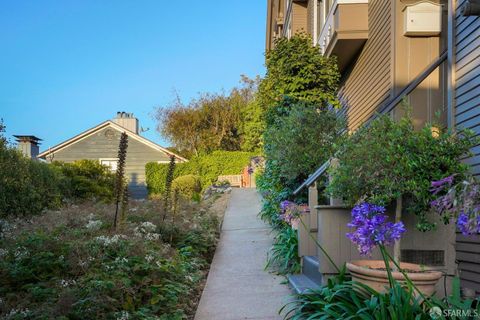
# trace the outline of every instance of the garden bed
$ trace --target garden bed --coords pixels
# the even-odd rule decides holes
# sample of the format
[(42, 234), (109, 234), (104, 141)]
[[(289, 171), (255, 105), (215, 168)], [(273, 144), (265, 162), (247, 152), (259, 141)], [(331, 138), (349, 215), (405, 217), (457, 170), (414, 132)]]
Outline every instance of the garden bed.
[(226, 205), (225, 196), (200, 204), (183, 202), (175, 217), (169, 216), (163, 222), (162, 203), (157, 201), (141, 201), (132, 203), (125, 219), (116, 230), (112, 229), (114, 209), (112, 205), (93, 203), (69, 206), (59, 211), (49, 211), (36, 217), (0, 220), (0, 317), (7, 319), (50, 319), (192, 319), (201, 293), (218, 238), (220, 221)]

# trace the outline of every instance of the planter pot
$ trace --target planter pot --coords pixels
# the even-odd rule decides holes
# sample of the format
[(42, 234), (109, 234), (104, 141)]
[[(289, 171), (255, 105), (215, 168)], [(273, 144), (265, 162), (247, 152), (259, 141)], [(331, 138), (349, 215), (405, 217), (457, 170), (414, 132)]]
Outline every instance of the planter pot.
[[(388, 275), (386, 271), (384, 260), (356, 260), (346, 264), (347, 269), (349, 270), (353, 280), (365, 284), (379, 292), (386, 292), (389, 287)], [(422, 269), (420, 265), (408, 263), (400, 263), (401, 268), (406, 271), (408, 277), (423, 294), (430, 297), (435, 291), (435, 285), (442, 276), (442, 272), (438, 271)], [(401, 283), (405, 283), (405, 277), (401, 272), (392, 272), (393, 278)]]

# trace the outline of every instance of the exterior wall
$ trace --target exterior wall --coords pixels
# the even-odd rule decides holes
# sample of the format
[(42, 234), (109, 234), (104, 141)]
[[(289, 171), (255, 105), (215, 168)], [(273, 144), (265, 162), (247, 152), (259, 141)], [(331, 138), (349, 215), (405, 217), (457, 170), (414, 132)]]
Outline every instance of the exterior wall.
[[(53, 156), (46, 156), (47, 161), (58, 161), (71, 162), (82, 159), (97, 160), (104, 158), (117, 158), (118, 154), (118, 148), (121, 132), (112, 128), (107, 127), (79, 141), (70, 145), (67, 147), (56, 152)], [(126, 166), (126, 176), (129, 181), (129, 188), (133, 198), (144, 198), (147, 194), (145, 179), (145, 166), (147, 162), (162, 161), (169, 162), (169, 156), (163, 152), (154, 149), (130, 137), (128, 143)], [(105, 135), (108, 130), (109, 134)]]
[[(453, 19), (454, 23), (453, 36), (455, 44), (453, 52), (454, 54), (454, 60), (455, 90), (453, 95), (454, 101), (454, 107), (453, 111), (455, 124), (457, 129), (468, 128), (473, 130), (480, 135), (480, 38), (480, 17), (465, 17), (461, 15), (459, 8), (467, 1), (463, 0), (459, 0), (453, 3), (456, 8)], [(475, 290), (477, 294), (480, 294), (480, 236), (472, 237), (467, 237), (457, 234), (457, 258), (460, 275), (463, 287)], [(477, 146), (472, 149), (474, 156), (465, 160), (471, 167), (472, 172), (476, 175), (480, 175), (480, 146)]]
[(347, 69), (342, 86), (339, 93), (339, 98), (342, 105), (345, 109), (350, 130), (355, 130), (375, 112), (376, 108), (390, 97), (392, 85), (392, 43), (391, 39), (392, 31), (392, 18), (391, 9), (392, 1), (376, 0), (370, 0), (368, 8), (369, 30), (369, 37), (357, 60), (349, 70)]
[[(417, 3), (418, 1), (391, 1), (371, 0), (368, 4), (369, 33), (368, 39), (357, 58), (345, 71), (343, 75), (343, 81), (339, 94), (339, 98), (347, 118), (350, 131), (354, 131), (372, 116), (380, 107), (399, 93), (414, 79), (446, 50), (447, 28), (447, 15), (444, 11), (441, 36), (421, 37), (408, 37), (403, 35), (404, 29), (404, 10), (407, 5)], [(421, 127), (424, 123), (433, 121), (446, 123), (447, 115), (447, 97), (446, 93), (447, 77), (446, 63), (438, 68), (413, 91), (407, 98), (407, 102), (412, 109), (412, 113), (416, 127)], [(396, 108), (393, 115), (398, 118), (403, 114), (403, 108)], [(437, 119), (435, 115), (440, 111), (441, 116)], [(444, 5), (446, 1), (435, 1)]]
[(292, 35), (293, 35), (300, 32), (307, 32), (308, 30), (308, 2), (293, 2), (292, 5), (291, 17), (291, 21)]
[[(394, 54), (395, 58), (394, 73), (394, 82), (393, 95), (397, 95), (400, 91), (412, 81), (426, 68), (438, 58), (447, 48), (447, 34), (448, 16), (446, 10), (443, 11), (442, 20), (442, 31), (441, 36), (423, 37), (411, 37), (403, 36), (404, 26), (403, 11), (407, 4), (417, 3), (415, 1), (396, 1), (395, 14), (396, 18), (395, 25), (395, 33)], [(406, 101), (412, 108), (412, 115), (415, 127), (420, 129), (427, 122), (438, 122), (447, 125), (447, 64), (445, 63), (434, 71), (411, 93), (407, 97)], [(404, 113), (402, 109), (397, 107), (393, 114), (398, 118)], [(446, 1), (432, 1), (441, 4), (446, 8)], [(440, 113), (440, 118), (435, 116)]]

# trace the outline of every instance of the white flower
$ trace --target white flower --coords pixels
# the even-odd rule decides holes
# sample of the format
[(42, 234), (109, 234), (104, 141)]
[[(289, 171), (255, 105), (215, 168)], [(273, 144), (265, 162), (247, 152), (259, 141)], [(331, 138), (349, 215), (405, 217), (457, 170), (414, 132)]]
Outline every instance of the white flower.
[(61, 286), (64, 287), (68, 287), (72, 285), (75, 285), (76, 283), (76, 281), (74, 280), (61, 280), (60, 283)]
[(115, 263), (119, 264), (123, 264), (128, 263), (128, 259), (124, 257), (122, 258), (118, 257), (115, 259)]
[(29, 251), (24, 247), (17, 247), (14, 252), (14, 256), (16, 260), (20, 260), (29, 255)]
[(160, 235), (161, 234), (155, 233), (148, 233), (145, 235), (145, 239), (148, 240), (152, 241), (157, 240), (159, 239)]
[(144, 222), (134, 229), (134, 235), (137, 237), (152, 241), (153, 240), (157, 240), (160, 238), (160, 234), (154, 232), (157, 228), (155, 224), (152, 223), (147, 221), (148, 222)]
[(121, 239), (126, 239), (126, 236), (124, 235), (119, 234), (115, 235), (111, 236), (113, 237), (103, 236), (99, 236), (95, 238), (96, 241), (100, 243), (105, 247), (109, 246), (110, 245), (118, 243)]
[(150, 255), (146, 255), (145, 258), (145, 260), (149, 263), (154, 260), (154, 256)]
[(95, 231), (98, 230), (102, 227), (102, 221), (98, 220), (89, 220), (87, 224), (84, 226), (89, 230)]
[(8, 254), (8, 250), (1, 248), (0, 249), (0, 258), (2, 258), (6, 255)]
[(116, 320), (126, 320), (130, 319), (129, 314), (129, 312), (127, 311), (122, 311), (118, 313), (117, 312)]

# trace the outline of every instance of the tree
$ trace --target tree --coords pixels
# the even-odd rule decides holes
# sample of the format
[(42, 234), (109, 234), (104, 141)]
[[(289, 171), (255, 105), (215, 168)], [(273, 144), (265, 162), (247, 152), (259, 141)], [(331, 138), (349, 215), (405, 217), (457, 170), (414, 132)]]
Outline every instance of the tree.
[(269, 110), (266, 117), (267, 129), (264, 136), (265, 142), (265, 154), (268, 160), (278, 164), (278, 176), (287, 187), (296, 188), (313, 171), (332, 156), (337, 145), (342, 141), (345, 124), (343, 118), (338, 117), (334, 111), (324, 110), (319, 106), (316, 107), (310, 103), (290, 98), (286, 98)]
[(178, 97), (171, 105), (158, 108), (156, 116), (158, 121), (157, 129), (162, 135), (173, 143), (175, 148), (185, 154), (197, 155), (201, 153), (209, 153), (215, 150), (237, 151), (241, 149), (244, 132), (242, 115), (245, 115), (245, 110), (254, 98), (257, 80), (253, 80), (243, 77), (241, 86), (232, 89), (228, 95), (224, 93), (216, 94), (204, 93), (184, 105)]
[(301, 33), (295, 35), (289, 39), (285, 38), (281, 38), (276, 40), (274, 49), (266, 53), (266, 66), (267, 70), (266, 75), (259, 87), (259, 98), (260, 105), (263, 109), (267, 109), (282, 99), (283, 96), (289, 96), (312, 104), (318, 106), (324, 106), (329, 103), (335, 106), (339, 104), (336, 99), (336, 93), (338, 86), (340, 77), (335, 59), (330, 57), (326, 57), (321, 54), (317, 47), (312, 46), (312, 41), (308, 35)]

